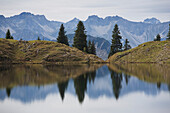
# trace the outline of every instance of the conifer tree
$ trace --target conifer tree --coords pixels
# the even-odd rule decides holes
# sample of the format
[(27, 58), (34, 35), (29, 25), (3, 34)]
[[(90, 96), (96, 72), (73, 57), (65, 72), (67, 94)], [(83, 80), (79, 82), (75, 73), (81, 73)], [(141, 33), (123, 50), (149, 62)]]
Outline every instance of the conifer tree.
[(64, 34), (67, 32), (65, 32), (63, 24), (61, 24), (60, 30), (58, 34), (57, 41), (58, 43), (62, 43), (69, 46), (68, 39), (66, 35)]
[(128, 39), (125, 40), (124, 50), (128, 50), (132, 48), (131, 47), (129, 43)]
[(170, 23), (169, 25), (169, 31), (167, 35), (168, 39), (167, 37), (167, 40), (170, 40)]
[(39, 36), (38, 36), (37, 40), (41, 40)]
[(114, 27), (113, 31), (111, 32), (113, 33), (112, 36), (113, 40), (112, 38), (112, 43), (109, 55), (108, 57), (109, 57), (117, 52), (121, 51), (122, 49), (122, 45), (121, 41), (122, 37), (121, 38), (120, 33), (117, 23)]
[(160, 41), (161, 39), (160, 35), (158, 33), (155, 40), (154, 38), (154, 41)]
[(91, 47), (92, 45), (90, 40), (89, 39), (88, 46), (88, 53), (92, 54), (91, 53)]
[(87, 52), (88, 48), (87, 50), (87, 39), (86, 41), (87, 35), (85, 33), (85, 26), (84, 28), (83, 22), (79, 21), (78, 25), (77, 26), (77, 31), (76, 29), (74, 38), (73, 47), (79, 48), (78, 49), (83, 51), (83, 50)]
[(96, 54), (96, 50), (94, 41), (93, 40), (91, 47), (91, 54), (97, 55)]
[(8, 28), (6, 35), (6, 39), (13, 39), (13, 38), (10, 33), (10, 30)]
[(96, 50), (94, 41), (92, 41), (92, 44), (90, 40), (89, 39), (88, 46), (88, 53), (91, 54), (97, 55), (96, 54)]

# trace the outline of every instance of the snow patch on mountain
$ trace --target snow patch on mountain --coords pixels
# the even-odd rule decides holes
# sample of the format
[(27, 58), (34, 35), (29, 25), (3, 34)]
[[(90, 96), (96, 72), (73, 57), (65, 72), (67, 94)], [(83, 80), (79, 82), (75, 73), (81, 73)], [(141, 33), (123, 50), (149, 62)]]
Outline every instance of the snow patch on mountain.
[(158, 19), (154, 18), (148, 18), (144, 20), (144, 23), (155, 24), (160, 24), (161, 23)]
[(112, 24), (108, 24), (110, 25), (102, 26), (97, 26), (93, 25), (89, 26), (95, 31), (91, 32), (92, 37), (93, 36), (103, 36), (108, 33), (109, 29), (111, 29)]
[(55, 40), (56, 38), (52, 36), (50, 36), (50, 35), (46, 33), (42, 33), (43, 37), (44, 39), (44, 37), (48, 37), (48, 39)]
[(44, 26), (40, 24), (39, 25), (40, 27), (44, 29), (44, 31), (52, 33), (53, 31), (54, 33), (54, 29), (50, 28), (48, 25), (44, 25)]
[(12, 34), (17, 32), (16, 31), (10, 27), (9, 26), (7, 27), (2, 26), (1, 28), (0, 26), (0, 30), (2, 30), (5, 34), (9, 28), (10, 30), (11, 35)]

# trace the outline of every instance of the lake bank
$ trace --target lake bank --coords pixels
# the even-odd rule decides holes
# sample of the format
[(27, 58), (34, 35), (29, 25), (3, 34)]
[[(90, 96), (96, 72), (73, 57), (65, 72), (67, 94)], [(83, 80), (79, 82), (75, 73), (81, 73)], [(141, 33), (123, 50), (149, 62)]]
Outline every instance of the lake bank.
[(117, 53), (110, 57), (106, 62), (113, 63), (121, 64), (121, 63), (125, 64), (126, 63), (152, 63), (161, 64), (168, 63), (169, 65), (170, 61), (170, 41), (168, 40), (166, 41), (157, 41), (147, 42), (142, 44), (137, 47), (126, 51), (120, 52)]
[(105, 63), (105, 61), (95, 55), (91, 54), (88, 54), (77, 49), (77, 48), (66, 46), (66, 45), (55, 42), (49, 41), (36, 41), (38, 40), (30, 41), (20, 41), (8, 39), (0, 39), (0, 63), (3, 64), (81, 64), (85, 63), (88, 64), (101, 63)]

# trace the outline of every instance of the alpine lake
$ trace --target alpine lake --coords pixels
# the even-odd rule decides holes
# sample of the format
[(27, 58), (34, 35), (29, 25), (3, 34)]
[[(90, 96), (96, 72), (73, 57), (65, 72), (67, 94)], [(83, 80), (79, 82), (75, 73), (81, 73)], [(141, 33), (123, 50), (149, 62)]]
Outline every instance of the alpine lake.
[(31, 64), (25, 65), (18, 64), (14, 65), (0, 65), (0, 113), (67, 113), (114, 113), (112, 112), (121, 113), (170, 113), (170, 65), (166, 64), (162, 65), (152, 64), (129, 64), (121, 65), (113, 64), (101, 65), (97, 64), (89, 65), (85, 64), (81, 65), (51, 65)]

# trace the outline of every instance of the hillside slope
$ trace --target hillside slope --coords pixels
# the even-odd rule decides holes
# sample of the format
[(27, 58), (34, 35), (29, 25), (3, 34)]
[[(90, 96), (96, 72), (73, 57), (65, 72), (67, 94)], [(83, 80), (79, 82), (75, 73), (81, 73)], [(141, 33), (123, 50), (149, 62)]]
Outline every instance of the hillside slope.
[(0, 63), (95, 63), (104, 62), (103, 60), (94, 55), (85, 53), (75, 48), (70, 47), (56, 42), (48, 41), (21, 41), (6, 39), (0, 39)]
[(170, 63), (170, 41), (154, 41), (150, 42), (144, 43), (135, 48), (122, 52), (117, 53), (110, 57), (107, 61), (107, 62), (114, 63)]

